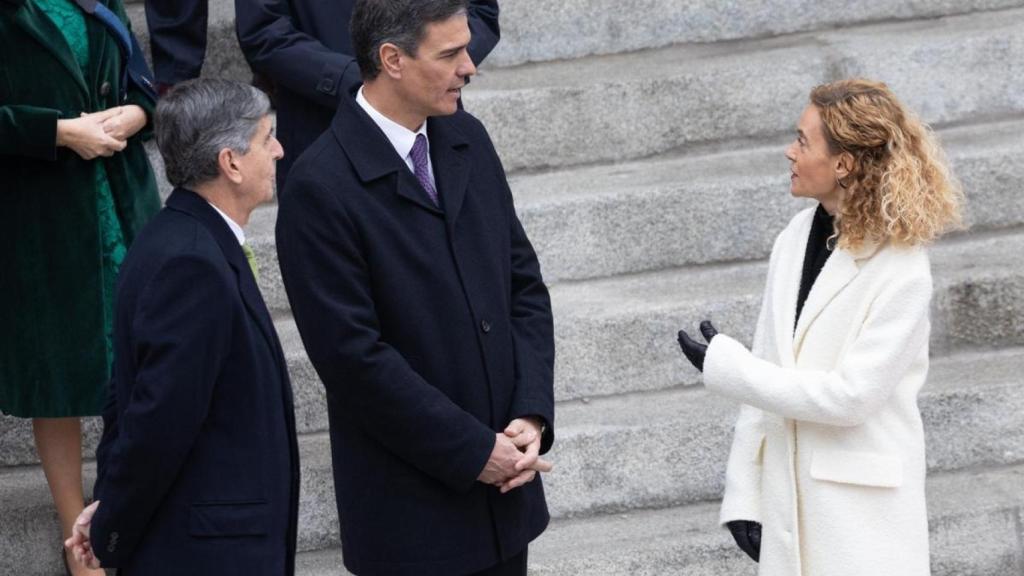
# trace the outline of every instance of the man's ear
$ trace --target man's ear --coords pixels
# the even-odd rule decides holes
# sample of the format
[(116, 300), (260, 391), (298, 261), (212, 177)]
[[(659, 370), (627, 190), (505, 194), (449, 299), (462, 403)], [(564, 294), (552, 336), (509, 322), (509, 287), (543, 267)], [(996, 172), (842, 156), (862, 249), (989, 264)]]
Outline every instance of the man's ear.
[(237, 162), (238, 154), (230, 148), (222, 148), (218, 155), (218, 164), (220, 172), (233, 183), (240, 184), (243, 180), (240, 167)]
[(407, 57), (404, 51), (396, 45), (391, 43), (385, 43), (380, 46), (379, 52), (382, 73), (386, 74), (390, 77), (396, 80), (400, 79), (403, 66), (403, 58)]

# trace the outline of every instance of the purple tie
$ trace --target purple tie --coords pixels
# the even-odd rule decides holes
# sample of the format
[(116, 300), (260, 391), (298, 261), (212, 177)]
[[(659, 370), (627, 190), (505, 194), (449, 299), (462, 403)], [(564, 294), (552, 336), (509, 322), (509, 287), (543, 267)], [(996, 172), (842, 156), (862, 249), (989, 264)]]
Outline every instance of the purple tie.
[(429, 173), (428, 166), (427, 141), (423, 134), (418, 134), (410, 153), (413, 163), (415, 176), (435, 205), (438, 205), (437, 194)]

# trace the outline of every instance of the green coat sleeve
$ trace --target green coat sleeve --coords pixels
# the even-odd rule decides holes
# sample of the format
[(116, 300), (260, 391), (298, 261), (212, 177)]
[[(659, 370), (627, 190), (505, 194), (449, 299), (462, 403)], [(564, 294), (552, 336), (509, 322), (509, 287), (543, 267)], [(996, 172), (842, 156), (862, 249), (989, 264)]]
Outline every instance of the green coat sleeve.
[(62, 114), (56, 109), (26, 105), (2, 105), (0, 109), (0, 155), (17, 155), (52, 161), (56, 160), (57, 152), (56, 142), (57, 122)]
[[(135, 136), (140, 137), (144, 140), (149, 140), (153, 135), (153, 121), (155, 109), (155, 103), (139, 89), (128, 79), (127, 96), (127, 100), (126, 104), (134, 104), (139, 106), (145, 111), (147, 119), (147, 123)], [(110, 3), (109, 7), (115, 12), (128, 29), (130, 33), (135, 34), (132, 30), (131, 23), (124, 10), (121, 0), (115, 0)]]

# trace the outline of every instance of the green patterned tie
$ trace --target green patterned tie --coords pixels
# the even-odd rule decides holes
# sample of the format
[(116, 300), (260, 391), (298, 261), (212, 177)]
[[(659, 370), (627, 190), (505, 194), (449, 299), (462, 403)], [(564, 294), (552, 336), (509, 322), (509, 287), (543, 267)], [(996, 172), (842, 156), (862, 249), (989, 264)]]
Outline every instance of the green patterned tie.
[(252, 249), (246, 244), (242, 244), (241, 246), (250, 267), (252, 271), (254, 277), (258, 282), (259, 278), (259, 267), (254, 253)]

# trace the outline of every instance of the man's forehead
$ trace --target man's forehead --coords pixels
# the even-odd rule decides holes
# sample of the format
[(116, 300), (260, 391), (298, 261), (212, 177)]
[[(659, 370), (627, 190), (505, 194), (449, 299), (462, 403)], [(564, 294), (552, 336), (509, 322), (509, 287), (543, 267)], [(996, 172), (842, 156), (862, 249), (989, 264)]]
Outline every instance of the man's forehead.
[(460, 13), (452, 16), (448, 19), (427, 24), (421, 45), (427, 45), (442, 50), (469, 44), (471, 34), (468, 23), (468, 17), (466, 13)]

